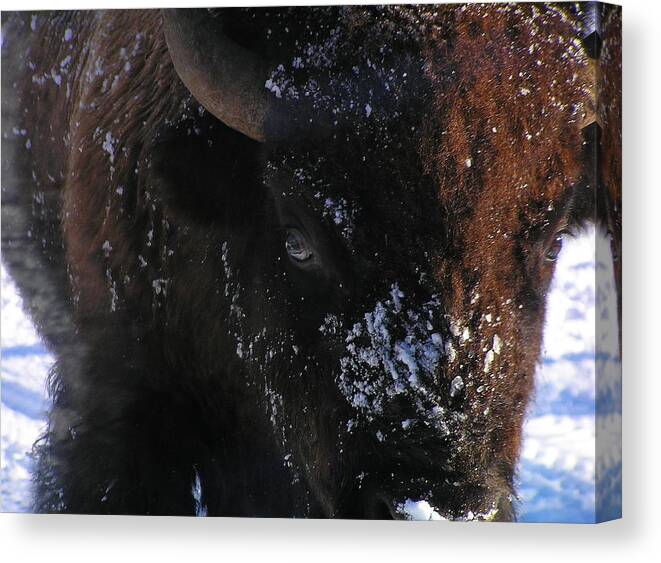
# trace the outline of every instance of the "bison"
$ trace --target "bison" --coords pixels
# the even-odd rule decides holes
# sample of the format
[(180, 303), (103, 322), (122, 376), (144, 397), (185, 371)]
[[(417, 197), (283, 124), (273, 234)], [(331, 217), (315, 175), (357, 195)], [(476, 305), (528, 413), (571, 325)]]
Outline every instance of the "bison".
[[(620, 47), (590, 27), (592, 7), (524, 4), (3, 13), (2, 78), (2, 254), (55, 361), (49, 381), (52, 401), (46, 432), (35, 445), (35, 511), (75, 513), (367, 518), (512, 519), (522, 427), (540, 351), (547, 291), (564, 237), (595, 220), (618, 241), (617, 141), (609, 135), (620, 115), (616, 89), (606, 104), (596, 98), (597, 57)], [(600, 9), (600, 26), (617, 29), (620, 11)]]

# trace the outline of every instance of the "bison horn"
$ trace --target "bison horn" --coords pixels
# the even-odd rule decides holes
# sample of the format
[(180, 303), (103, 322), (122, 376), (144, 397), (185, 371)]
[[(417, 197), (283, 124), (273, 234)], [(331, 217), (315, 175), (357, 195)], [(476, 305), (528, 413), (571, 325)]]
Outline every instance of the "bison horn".
[(266, 141), (264, 127), (268, 106), (267, 92), (264, 86), (267, 70), (266, 64), (253, 54), (233, 41), (224, 34), (218, 22), (203, 9), (163, 9), (163, 26), (168, 49), (177, 74), (198, 102), (228, 126), (259, 142)]

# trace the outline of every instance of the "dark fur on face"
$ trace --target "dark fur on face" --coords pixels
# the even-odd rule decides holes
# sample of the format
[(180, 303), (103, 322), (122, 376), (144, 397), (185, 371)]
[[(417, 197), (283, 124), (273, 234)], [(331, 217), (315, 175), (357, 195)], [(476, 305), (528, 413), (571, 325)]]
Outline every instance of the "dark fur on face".
[(571, 232), (593, 217), (589, 162), (593, 143), (581, 126), (590, 95), (583, 78), (588, 59), (577, 39), (581, 15), (536, 5), (458, 6), (221, 10), (229, 35), (276, 63), (265, 84), (282, 102), (267, 120), (271, 142), (261, 145), (230, 129), (197, 104), (175, 74), (163, 39), (159, 12), (131, 11), (14, 15), (3, 32), (3, 124), (29, 131), (31, 148), (9, 131), (3, 138), (3, 174), (12, 173), (3, 201), (3, 251), (11, 228), (40, 233), (46, 246), (12, 242), (8, 263), (21, 286), (28, 287), (19, 254), (27, 248), (48, 271), (63, 322), (43, 322), (42, 330), (58, 358), (51, 378), (53, 402), (48, 431), (38, 445), (37, 510), (94, 513), (193, 514), (203, 505), (208, 515), (251, 516), (401, 517), (406, 499), (427, 500), (444, 518), (512, 518), (513, 477), (520, 450), (521, 429), (540, 350), (546, 293), (554, 270), (547, 253), (560, 233)]

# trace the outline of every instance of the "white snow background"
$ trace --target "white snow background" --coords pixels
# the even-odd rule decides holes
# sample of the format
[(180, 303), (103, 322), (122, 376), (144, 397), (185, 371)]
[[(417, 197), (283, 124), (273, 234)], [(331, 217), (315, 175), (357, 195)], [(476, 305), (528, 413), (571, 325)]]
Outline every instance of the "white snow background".
[[(549, 298), (542, 360), (536, 375), (537, 388), (526, 423), (522, 457), (517, 479), (519, 499), (518, 504), (519, 522), (595, 522), (595, 230), (591, 230), (575, 239), (567, 239), (559, 259)], [(1, 292), (1, 437), (0, 512), (29, 512), (30, 506), (31, 446), (43, 428), (48, 400), (45, 389), (45, 380), (53, 358), (44, 347), (29, 320), (23, 312), (21, 300), (7, 271), (2, 265)], [(597, 305), (606, 313), (615, 311), (612, 295), (603, 299), (597, 297)], [(619, 413), (609, 413), (619, 423)], [(615, 465), (621, 462), (616, 454)]]

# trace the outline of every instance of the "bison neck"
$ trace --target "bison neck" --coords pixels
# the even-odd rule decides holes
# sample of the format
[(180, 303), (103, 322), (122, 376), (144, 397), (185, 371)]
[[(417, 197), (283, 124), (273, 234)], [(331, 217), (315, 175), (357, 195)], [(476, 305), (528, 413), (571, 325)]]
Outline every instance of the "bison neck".
[(207, 381), (181, 356), (181, 363), (172, 361), (157, 343), (160, 339), (129, 323), (113, 324), (102, 318), (81, 321), (81, 342), (58, 358), (54, 376), (58, 382), (47, 432), (38, 448), (40, 461), (37, 469), (35, 510), (41, 512), (61, 512), (105, 514), (189, 515), (275, 517), (314, 516), (319, 512), (303, 484), (295, 480), (275, 442), (271, 423), (255, 398), (255, 390), (218, 373)]

